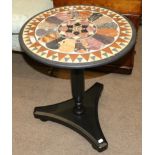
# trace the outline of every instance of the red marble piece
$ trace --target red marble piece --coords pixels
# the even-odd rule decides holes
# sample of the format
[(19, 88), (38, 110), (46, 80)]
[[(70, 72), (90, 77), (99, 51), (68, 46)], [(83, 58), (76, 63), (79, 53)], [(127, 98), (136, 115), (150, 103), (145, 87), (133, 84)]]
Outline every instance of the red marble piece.
[(62, 53), (58, 53), (58, 58), (59, 60), (63, 59), (66, 55), (67, 54)]
[(53, 51), (49, 50), (48, 49), (47, 58), (53, 55), (55, 53)]
[(104, 46), (104, 44), (95, 39), (90, 37), (91, 38), (87, 38), (86, 40), (88, 43), (88, 49), (91, 50), (97, 50)]
[(79, 11), (79, 18), (86, 19), (92, 14), (92, 12), (86, 11)]
[(106, 53), (113, 54), (113, 53), (109, 47), (105, 48), (104, 49), (104, 50)]
[(119, 38), (115, 41), (120, 42), (126, 42), (127, 44), (127, 41), (121, 38)]
[(110, 46), (117, 48), (121, 48), (121, 46), (120, 46), (116, 43), (114, 43)]
[(114, 29), (112, 29), (108, 28), (110, 29), (106, 28), (104, 29), (99, 29), (97, 30), (97, 34), (103, 35), (107, 36), (114, 37), (118, 35), (118, 31)]
[(90, 56), (90, 54), (82, 54), (82, 56), (87, 62)]
[(120, 31), (126, 31), (130, 29), (126, 27), (125, 28), (123, 27), (124, 28), (120, 27)]
[(101, 59), (102, 57), (101, 52), (99, 51), (95, 52), (93, 52), (93, 56), (94, 55)]
[(40, 46), (41, 46), (39, 42), (36, 42), (32, 44), (31, 45), (29, 48)]
[(41, 53), (47, 50), (48, 49), (42, 46), (38, 49), (37, 53)]
[(78, 54), (70, 54), (70, 57), (73, 62), (75, 61), (75, 59), (80, 55)]

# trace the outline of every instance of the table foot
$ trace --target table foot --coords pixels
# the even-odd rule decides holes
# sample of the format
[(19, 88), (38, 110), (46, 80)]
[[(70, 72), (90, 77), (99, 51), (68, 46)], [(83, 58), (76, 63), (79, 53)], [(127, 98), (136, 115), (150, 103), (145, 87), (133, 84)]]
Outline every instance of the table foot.
[(77, 115), (75, 114), (73, 108), (74, 110), (75, 103), (74, 99), (71, 99), (57, 104), (46, 106), (39, 107), (35, 107), (34, 112), (34, 117), (39, 119), (43, 121), (48, 121), (48, 120), (56, 122), (64, 125), (74, 130), (86, 138), (92, 145), (96, 150), (100, 152), (105, 150), (108, 146), (108, 144), (103, 134), (99, 123), (98, 116), (98, 101), (100, 96), (103, 89), (103, 85), (99, 83), (95, 83), (91, 88), (84, 92), (83, 100), (84, 112), (82, 115)]

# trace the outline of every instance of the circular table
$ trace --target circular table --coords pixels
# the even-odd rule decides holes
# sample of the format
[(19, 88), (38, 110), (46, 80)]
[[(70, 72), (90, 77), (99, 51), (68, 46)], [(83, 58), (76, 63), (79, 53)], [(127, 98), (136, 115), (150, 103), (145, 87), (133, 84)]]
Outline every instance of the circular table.
[(34, 112), (35, 119), (36, 117), (43, 121), (51, 120), (62, 124), (73, 129), (82, 135), (91, 143), (93, 147), (99, 151), (103, 151), (107, 148), (108, 144), (102, 132), (98, 118), (98, 102), (104, 84), (96, 83), (86, 91), (84, 91), (84, 69), (104, 65), (115, 61), (122, 57), (126, 54), (134, 47), (136, 39), (136, 32), (132, 23), (125, 17), (113, 11), (102, 7), (83, 5), (79, 5), (75, 6), (66, 6), (52, 9), (42, 12), (28, 20), (21, 30), (20, 39), (21, 48), (31, 57), (40, 62), (52, 66), (71, 69), (71, 85), (73, 98), (63, 102), (52, 105), (39, 107), (35, 107)]

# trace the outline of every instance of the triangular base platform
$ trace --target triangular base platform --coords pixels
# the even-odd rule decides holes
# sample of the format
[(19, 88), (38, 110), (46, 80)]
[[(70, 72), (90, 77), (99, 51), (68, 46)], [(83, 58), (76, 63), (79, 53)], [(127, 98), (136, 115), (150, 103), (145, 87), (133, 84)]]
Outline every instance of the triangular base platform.
[(84, 93), (83, 104), (85, 111), (81, 116), (74, 114), (73, 109), (73, 108), (75, 104), (73, 99), (68, 100), (57, 104), (47, 106), (37, 107), (34, 110), (34, 117), (39, 119), (43, 121), (48, 121), (48, 120), (56, 122), (64, 125), (74, 130), (83, 136), (92, 144), (93, 148), (94, 148), (100, 152), (105, 150), (108, 146), (108, 144), (101, 130), (98, 118), (98, 101), (102, 91), (103, 87), (103, 85), (99, 83), (96, 83)]

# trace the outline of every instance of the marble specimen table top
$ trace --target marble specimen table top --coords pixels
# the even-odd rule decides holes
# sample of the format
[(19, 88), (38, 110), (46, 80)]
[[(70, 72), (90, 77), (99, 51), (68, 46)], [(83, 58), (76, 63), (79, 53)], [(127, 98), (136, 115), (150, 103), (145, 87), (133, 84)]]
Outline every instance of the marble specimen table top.
[(54, 66), (68, 68), (85, 68), (94, 67), (106, 64), (114, 61), (125, 55), (133, 46), (135, 42), (136, 36), (135, 30), (131, 22), (127, 19), (121, 15), (115, 12), (105, 8), (94, 6), (77, 5), (79, 6), (67, 6), (56, 8), (51, 9), (38, 14), (30, 19), (23, 27), (21, 31), (20, 40), (21, 45), (25, 52), (37, 60), (49, 65)]

